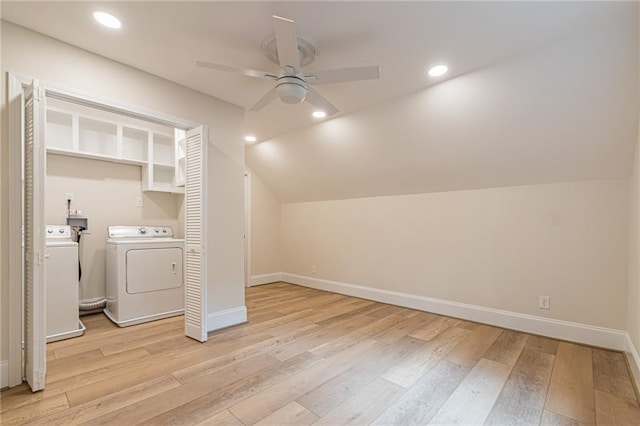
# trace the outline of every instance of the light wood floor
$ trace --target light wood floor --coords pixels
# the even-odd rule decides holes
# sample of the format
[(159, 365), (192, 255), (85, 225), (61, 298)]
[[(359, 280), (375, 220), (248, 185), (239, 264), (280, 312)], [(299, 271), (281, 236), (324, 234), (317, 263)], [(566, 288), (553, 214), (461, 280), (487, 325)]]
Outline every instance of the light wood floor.
[(280, 283), (246, 289), (250, 323), (210, 334), (207, 344), (200, 344), (182, 336), (183, 319), (178, 317), (118, 330), (102, 314), (83, 318), (88, 329), (84, 337), (49, 344), (46, 390), (33, 394), (24, 386), (2, 392), (1, 421), (3, 425), (28, 423), (136, 425), (238, 425), (373, 424), (377, 425), (476, 424), (507, 425), (640, 424), (640, 407), (622, 354), (412, 310)]

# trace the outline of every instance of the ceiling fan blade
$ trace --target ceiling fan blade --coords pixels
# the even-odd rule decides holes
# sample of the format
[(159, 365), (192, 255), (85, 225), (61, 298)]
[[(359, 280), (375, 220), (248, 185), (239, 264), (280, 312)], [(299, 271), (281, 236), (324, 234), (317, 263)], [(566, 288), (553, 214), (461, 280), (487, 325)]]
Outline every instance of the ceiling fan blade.
[(329, 116), (334, 114), (340, 111), (332, 103), (316, 90), (308, 85), (308, 90), (307, 95), (305, 99), (307, 101), (316, 107), (322, 110)]
[(305, 78), (308, 82), (318, 84), (329, 84), (353, 81), (380, 79), (380, 67), (376, 65), (377, 66), (367, 66), (317, 71), (309, 72), (309, 75), (305, 75)]
[(268, 72), (260, 71), (249, 69), (245, 69), (227, 65), (211, 63), (202, 61), (196, 61), (196, 65), (200, 67), (229, 72), (240, 74), (247, 76), (259, 78), (273, 79), (273, 80), (277, 79), (277, 75)]
[(276, 99), (276, 92), (275, 87), (270, 90), (255, 104), (250, 108), (250, 111), (258, 111), (262, 109)]
[(297, 74), (300, 69), (300, 61), (298, 47), (297, 35), (294, 21), (273, 15), (277, 49), (277, 53), (281, 67), (292, 67)]

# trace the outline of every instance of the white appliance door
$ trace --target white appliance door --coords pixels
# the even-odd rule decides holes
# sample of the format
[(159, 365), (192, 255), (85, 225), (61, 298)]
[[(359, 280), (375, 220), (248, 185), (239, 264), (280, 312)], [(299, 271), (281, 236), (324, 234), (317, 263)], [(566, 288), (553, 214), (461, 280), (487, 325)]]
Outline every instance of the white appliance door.
[(45, 103), (44, 90), (36, 79), (25, 92), (24, 129), (24, 246), (25, 253), (24, 268), (24, 340), (25, 374), (26, 381), (34, 392), (43, 389), (45, 385), (46, 364), (45, 289), (45, 262), (44, 213), (42, 191), (44, 191), (45, 161), (44, 141)]
[(208, 131), (206, 127), (202, 126), (187, 131), (186, 140), (185, 226), (185, 248), (185, 335), (201, 342), (207, 341), (206, 307), (207, 300), (206, 281), (206, 184), (207, 180), (205, 162), (207, 157)]
[(180, 248), (169, 248), (131, 249), (127, 251), (126, 256), (127, 267), (126, 270), (126, 291), (130, 294), (135, 294), (173, 289), (182, 287), (183, 283), (183, 250)]

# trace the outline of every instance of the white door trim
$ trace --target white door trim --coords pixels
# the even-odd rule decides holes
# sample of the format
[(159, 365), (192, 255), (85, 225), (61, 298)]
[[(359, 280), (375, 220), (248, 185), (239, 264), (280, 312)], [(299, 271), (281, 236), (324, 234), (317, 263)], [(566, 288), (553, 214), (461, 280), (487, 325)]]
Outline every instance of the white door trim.
[(252, 175), (250, 171), (244, 171), (244, 213), (245, 217), (244, 226), (244, 251), (245, 255), (244, 257), (245, 287), (251, 287), (251, 188), (251, 181)]
[(9, 189), (9, 211), (8, 248), (9, 298), (8, 317), (9, 325), (7, 370), (8, 374), (8, 386), (12, 387), (21, 384), (23, 379), (22, 356), (22, 331), (23, 323), (22, 312), (23, 294), (22, 281), (23, 277), (22, 234), (23, 209), (22, 204), (22, 152), (24, 143), (22, 131), (23, 103), (23, 89), (31, 83), (32, 80), (9, 72), (8, 77), (8, 102), (9, 150), (8, 155)]

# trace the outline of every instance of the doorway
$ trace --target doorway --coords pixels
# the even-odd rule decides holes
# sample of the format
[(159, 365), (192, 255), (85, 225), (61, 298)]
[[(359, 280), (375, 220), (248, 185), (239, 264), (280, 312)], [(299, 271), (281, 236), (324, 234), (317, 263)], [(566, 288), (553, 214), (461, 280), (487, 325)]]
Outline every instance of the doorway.
[[(42, 209), (44, 193), (44, 166), (33, 168), (27, 160), (28, 167), (24, 166), (23, 158), (27, 158), (35, 152), (40, 153), (39, 164), (43, 164), (46, 105), (48, 99), (56, 99), (161, 125), (186, 130), (185, 153), (185, 246), (185, 287), (186, 297), (190, 302), (185, 308), (185, 335), (200, 341), (206, 341), (206, 288), (205, 284), (206, 228), (206, 156), (208, 141), (208, 129), (196, 123), (113, 101), (95, 98), (91, 95), (73, 91), (66, 88), (17, 74), (9, 73), (9, 180), (9, 198), (11, 207), (9, 217), (9, 328), (8, 383), (10, 387), (20, 384), (25, 376), (34, 391), (43, 388), (46, 369), (46, 356), (44, 316), (38, 306), (42, 305), (45, 293), (43, 275), (47, 256), (43, 232), (45, 221)], [(32, 221), (28, 231), (24, 233), (25, 247), (31, 247), (32, 242), (38, 244), (23, 253), (22, 245), (24, 216), (29, 216)], [(23, 194), (37, 203), (37, 209), (30, 208), (26, 199), (23, 205)], [(22, 335), (25, 330), (24, 346), (27, 367), (23, 370)], [(25, 143), (30, 135), (37, 135), (31, 146)], [(33, 189), (25, 192), (25, 183), (32, 182)], [(24, 112), (36, 111), (35, 119)], [(23, 286), (25, 278), (34, 285)], [(36, 363), (26, 354), (33, 354)], [(26, 307), (24, 311), (27, 315), (23, 316), (23, 301)]]

